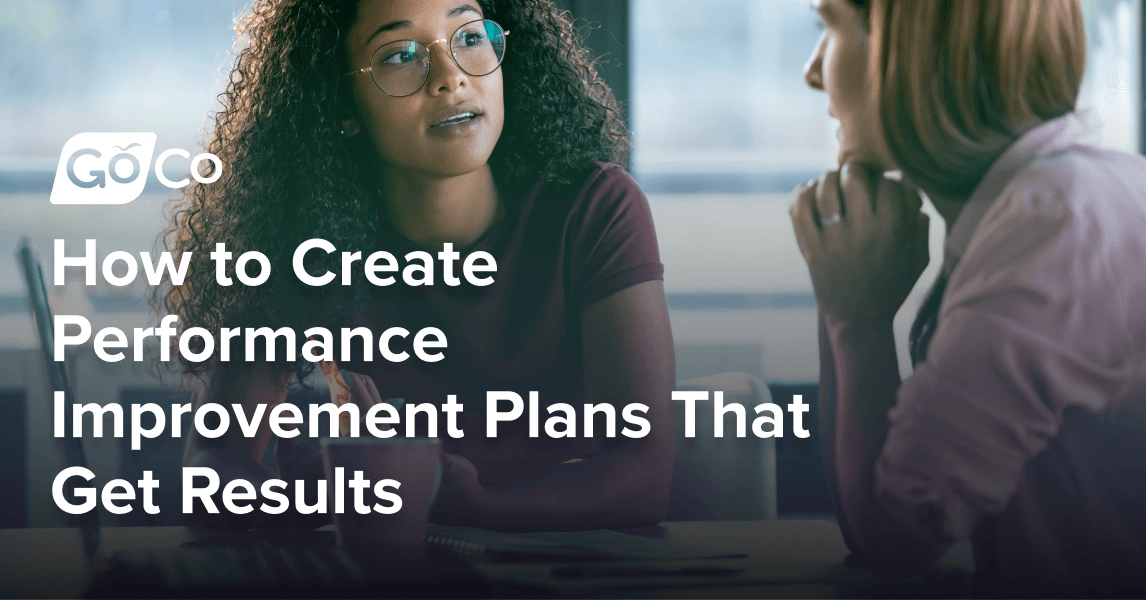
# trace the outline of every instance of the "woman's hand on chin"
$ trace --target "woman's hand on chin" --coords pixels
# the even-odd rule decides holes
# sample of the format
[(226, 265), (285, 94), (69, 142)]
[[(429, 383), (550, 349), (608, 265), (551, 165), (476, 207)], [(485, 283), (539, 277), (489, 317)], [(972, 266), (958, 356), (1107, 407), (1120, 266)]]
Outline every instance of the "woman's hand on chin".
[(441, 452), (442, 477), (441, 488), (433, 505), (431, 517), (432, 522), (445, 525), (484, 526), (486, 518), (491, 507), (492, 493), (480, 483), (477, 470), (471, 461), (459, 455)]
[(921, 212), (922, 203), (918, 192), (900, 182), (886, 179), (877, 171), (853, 162), (796, 189), (790, 211), (800, 249), (808, 265), (818, 305), (830, 329), (853, 327), (890, 327), (893, 318), (929, 262), (928, 217)]

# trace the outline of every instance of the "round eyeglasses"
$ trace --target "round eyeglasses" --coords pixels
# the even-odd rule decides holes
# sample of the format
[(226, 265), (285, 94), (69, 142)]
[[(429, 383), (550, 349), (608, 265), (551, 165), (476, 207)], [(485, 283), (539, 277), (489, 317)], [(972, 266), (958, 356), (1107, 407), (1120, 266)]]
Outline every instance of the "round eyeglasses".
[(429, 47), (439, 43), (449, 43), (449, 55), (463, 72), (475, 77), (488, 75), (498, 69), (505, 55), (506, 37), (510, 34), (497, 23), (491, 20), (475, 20), (459, 27), (448, 40), (438, 39), (426, 45), (414, 40), (400, 40), (388, 43), (380, 47), (372, 54), (370, 66), (345, 74), (354, 75), (369, 72), (378, 88), (389, 96), (402, 97), (411, 95), (420, 90), (428, 78), (431, 60)]

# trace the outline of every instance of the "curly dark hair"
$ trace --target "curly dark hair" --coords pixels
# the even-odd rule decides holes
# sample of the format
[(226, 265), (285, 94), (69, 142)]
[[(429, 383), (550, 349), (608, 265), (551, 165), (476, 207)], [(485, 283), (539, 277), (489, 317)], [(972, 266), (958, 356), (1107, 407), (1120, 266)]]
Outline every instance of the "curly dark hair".
[[(183, 285), (157, 291), (153, 303), (158, 311), (179, 315), (182, 327), (203, 327), (216, 333), (222, 327), (291, 327), (298, 331), (315, 326), (334, 328), (348, 325), (351, 312), (368, 299), (367, 285), (311, 287), (301, 284), (289, 270), (294, 247), (312, 237), (327, 239), (340, 249), (367, 250), (377, 245), (379, 205), (377, 154), (364, 135), (348, 139), (339, 132), (353, 102), (342, 74), (348, 70), (344, 38), (357, 17), (357, 2), (342, 0), (256, 0), (248, 15), (238, 21), (240, 49), (205, 149), (219, 157), (224, 166), (221, 179), (211, 184), (190, 184), (160, 240), (175, 256), (193, 252), (193, 264)], [(604, 84), (567, 13), (557, 9), (550, 0), (478, 0), (486, 16), (514, 33), (503, 64), (505, 127), (489, 161), (495, 177), (503, 186), (528, 186), (540, 179), (569, 182), (589, 159), (628, 165), (628, 134), (613, 94)], [(242, 251), (258, 250), (270, 259), (273, 274), (263, 286), (217, 285), (214, 266), (206, 258), (219, 241), (237, 258)], [(210, 361), (181, 363), (186, 373), (200, 376), (219, 364), (217, 350)], [(323, 267), (337, 272), (336, 254), (308, 253), (316, 273)], [(301, 360), (296, 364), (281, 362), (284, 374), (297, 367), (304, 376), (313, 365)]]

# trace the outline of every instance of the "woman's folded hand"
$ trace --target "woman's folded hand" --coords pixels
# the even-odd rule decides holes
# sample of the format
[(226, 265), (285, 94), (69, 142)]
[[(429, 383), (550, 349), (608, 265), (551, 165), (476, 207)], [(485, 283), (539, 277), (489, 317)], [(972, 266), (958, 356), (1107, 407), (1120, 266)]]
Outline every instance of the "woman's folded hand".
[(918, 192), (902, 182), (891, 180), (859, 164), (847, 164), (839, 171), (830, 172), (797, 188), (790, 212), (799, 246), (808, 265), (818, 305), (830, 328), (862, 323), (888, 326), (929, 262), (928, 217), (921, 212), (922, 202)]

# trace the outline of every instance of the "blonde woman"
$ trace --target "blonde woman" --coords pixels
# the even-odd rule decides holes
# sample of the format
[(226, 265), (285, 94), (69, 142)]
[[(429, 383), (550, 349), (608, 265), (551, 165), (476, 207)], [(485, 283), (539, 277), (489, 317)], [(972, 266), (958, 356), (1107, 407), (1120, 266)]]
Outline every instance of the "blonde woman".
[[(979, 591), (990, 594), (1119, 595), (1146, 590), (1146, 334), (1146, 160), (1089, 145), (1085, 117), (1074, 112), (1085, 63), (1085, 28), (1078, 0), (917, 0), (816, 0), (825, 29), (804, 73), (809, 85), (828, 94), (832, 115), (840, 120), (841, 168), (798, 190), (791, 214), (821, 310), (822, 431), (828, 475), (848, 545), (872, 569), (887, 573), (918, 572), (930, 567), (953, 541), (969, 538), (973, 542)], [(927, 225), (916, 188), (927, 194), (949, 226), (941, 274), (912, 331), (914, 375), (900, 383), (891, 321), (928, 262)], [(883, 173), (900, 169), (902, 182), (885, 179)]]

